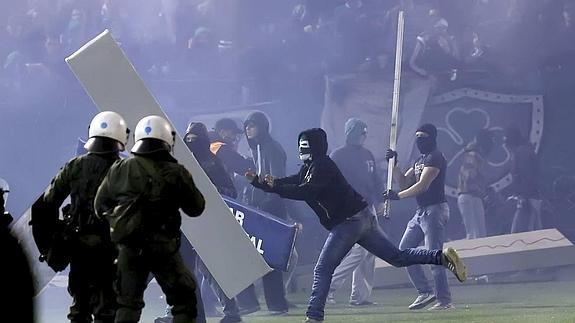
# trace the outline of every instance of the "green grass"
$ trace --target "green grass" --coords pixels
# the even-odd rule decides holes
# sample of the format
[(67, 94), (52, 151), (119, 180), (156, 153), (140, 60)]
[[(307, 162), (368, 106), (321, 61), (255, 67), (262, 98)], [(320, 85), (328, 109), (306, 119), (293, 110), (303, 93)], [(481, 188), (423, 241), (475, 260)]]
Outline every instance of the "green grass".
[[(335, 297), (339, 304), (326, 307), (326, 323), (337, 322), (353, 323), (358, 322), (462, 322), (468, 323), (483, 322), (538, 322), (575, 322), (575, 282), (544, 282), (542, 283), (504, 284), (492, 285), (462, 285), (452, 287), (452, 295), (456, 309), (448, 312), (431, 312), (426, 310), (410, 311), (406, 308), (416, 295), (415, 289), (397, 289), (375, 290), (372, 299), (380, 305), (360, 308), (352, 308), (347, 305), (347, 292), (342, 291)], [(289, 295), (290, 300), (295, 302), (300, 307), (290, 311), (290, 315), (282, 317), (275, 317), (265, 316), (265, 311), (260, 312), (244, 317), (244, 323), (274, 323), (301, 322), (304, 317), (307, 295), (301, 293)], [(219, 321), (210, 318), (210, 323)]]
[[(458, 322), (465, 323), (488, 322), (517, 323), (575, 322), (575, 281), (559, 281), (555, 282), (545, 282), (513, 284), (492, 284), (488, 285), (452, 284), (452, 295), (456, 309), (448, 312), (430, 312), (425, 310), (409, 311), (407, 307), (417, 295), (413, 288), (375, 290), (372, 299), (380, 305), (376, 306), (357, 308), (347, 306), (348, 291), (342, 290), (336, 295), (337, 305), (326, 307), (326, 323), (346, 323), (415, 322)], [(57, 323), (64, 322), (71, 300), (65, 288), (53, 286), (47, 289), (38, 300), (38, 323)], [(283, 317), (275, 317), (265, 316), (266, 309), (243, 318), (245, 323), (276, 323), (301, 322), (304, 318), (308, 294), (302, 292), (295, 294), (289, 294), (288, 298), (297, 304), (299, 308), (290, 310), (290, 315)], [(146, 291), (146, 305), (142, 314), (141, 322), (146, 323), (153, 322), (155, 317), (163, 315), (165, 308), (165, 301), (158, 284), (151, 284)], [(260, 292), (260, 303), (264, 306), (263, 294)], [(208, 323), (216, 323), (218, 319), (209, 319)]]

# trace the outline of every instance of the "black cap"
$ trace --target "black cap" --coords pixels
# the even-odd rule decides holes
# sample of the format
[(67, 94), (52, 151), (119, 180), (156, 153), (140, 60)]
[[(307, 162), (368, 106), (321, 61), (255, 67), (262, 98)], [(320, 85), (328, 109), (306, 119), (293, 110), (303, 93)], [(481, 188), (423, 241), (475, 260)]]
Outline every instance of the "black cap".
[(217, 120), (214, 126), (214, 130), (218, 132), (221, 130), (232, 130), (239, 134), (244, 132), (238, 127), (238, 126), (236, 122), (232, 119), (228, 118), (224, 118)]

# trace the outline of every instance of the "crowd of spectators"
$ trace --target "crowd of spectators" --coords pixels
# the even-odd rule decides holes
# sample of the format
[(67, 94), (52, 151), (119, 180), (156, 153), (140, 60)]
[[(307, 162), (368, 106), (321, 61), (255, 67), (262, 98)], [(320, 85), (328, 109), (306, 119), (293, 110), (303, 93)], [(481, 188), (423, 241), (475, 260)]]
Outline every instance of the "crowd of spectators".
[(406, 27), (403, 54), (407, 69), (423, 77), (436, 76), (440, 81), (477, 83), (485, 79), (501, 79), (517, 88), (525, 88), (538, 80), (528, 77), (542, 68), (559, 68), (574, 50), (573, 17), (575, 6), (571, 1), (527, 0), (288, 0), (277, 2), (258, 0), (166, 0), (162, 1), (114, 0), (13, 0), (3, 2), (6, 7), (0, 15), (0, 54), (2, 91), (17, 95), (27, 94), (34, 83), (49, 83), (68, 74), (63, 59), (105, 28), (110, 29), (144, 78), (155, 80), (219, 80), (215, 87), (231, 80), (249, 90), (253, 100), (260, 101), (280, 97), (294, 79), (300, 82), (320, 78), (326, 74), (362, 72), (384, 75), (393, 68), (397, 14), (401, 10), (406, 11)]

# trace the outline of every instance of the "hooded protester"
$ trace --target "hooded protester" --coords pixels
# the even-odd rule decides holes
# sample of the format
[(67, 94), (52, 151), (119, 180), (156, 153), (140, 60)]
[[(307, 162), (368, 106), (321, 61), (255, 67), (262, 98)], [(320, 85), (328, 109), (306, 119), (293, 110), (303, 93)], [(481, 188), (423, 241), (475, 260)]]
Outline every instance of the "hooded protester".
[[(345, 124), (346, 144), (334, 151), (330, 156), (354, 190), (358, 192), (368, 203), (371, 208), (382, 210), (383, 206), (383, 199), (380, 193), (384, 190), (382, 178), (377, 169), (375, 159), (371, 151), (364, 147), (364, 143), (367, 137), (367, 124), (359, 119), (350, 117)], [(350, 304), (356, 306), (373, 305), (369, 300), (372, 290), (375, 265), (375, 256), (357, 243), (334, 272), (327, 303), (335, 304), (334, 292), (341, 287), (350, 274), (353, 276)]]
[[(431, 124), (425, 124), (416, 129), (416, 145), (421, 154), (413, 166), (404, 174), (397, 166), (397, 153), (391, 149), (387, 150), (386, 159), (396, 158), (396, 166), (393, 171), (394, 180), (399, 184), (400, 192), (389, 190), (384, 193), (384, 198), (390, 200), (397, 200), (410, 197), (415, 197), (418, 205), (415, 215), (409, 222), (400, 243), (399, 248), (405, 250), (416, 248), (424, 241), (426, 249), (441, 249), (445, 240), (445, 227), (449, 218), (449, 207), (447, 203), (444, 190), (447, 162), (444, 156), (437, 148), (437, 128)], [(409, 309), (422, 309), (437, 299), (437, 303), (430, 309), (437, 310), (447, 310), (455, 308), (451, 302), (451, 295), (444, 267), (432, 266), (431, 269), (435, 284), (435, 294), (429, 284), (423, 270), (422, 266), (409, 266), (407, 270), (411, 280), (419, 295), (413, 303), (409, 305)]]
[(541, 202), (539, 192), (539, 180), (538, 182), (539, 170), (538, 159), (533, 147), (522, 135), (517, 126), (513, 125), (505, 128), (505, 145), (511, 154), (511, 171), (512, 181), (510, 189), (511, 193), (510, 199), (515, 200), (517, 205), (511, 229), (511, 233), (515, 233), (536, 230), (542, 228), (540, 214)]
[[(270, 130), (270, 123), (268, 118), (263, 112), (257, 111), (248, 115), (244, 123), (244, 128), (247, 141), (251, 150), (257, 173), (283, 177), (286, 172), (286, 153), (279, 143), (271, 137)], [(285, 296), (285, 290), (283, 280), (283, 275), (280, 271), (274, 270), (263, 277), (263, 286), (267, 305), (271, 315), (284, 315), (288, 312), (289, 306)], [(287, 210), (284, 202), (279, 196), (262, 191), (253, 187), (248, 187), (247, 198), (248, 204), (282, 219), (287, 219)], [(256, 311), (260, 308), (253, 284), (237, 297), (245, 313), (251, 313)]]
[(221, 160), (210, 151), (210, 141), (206, 127), (203, 123), (197, 122), (191, 122), (188, 127), (184, 138), (186, 144), (210, 179), (220, 194), (233, 198), (237, 198), (237, 192), (229, 175), (226, 171), (225, 167)]
[(493, 137), (490, 131), (486, 129), (481, 129), (477, 134), (474, 141), (468, 144), (464, 152), (462, 165), (459, 171), (458, 182), (458, 205), (467, 233), (467, 239), (486, 237), (485, 211), (483, 203), (483, 199), (487, 192), (488, 187), (485, 177), (486, 158), (493, 147)]
[(255, 186), (267, 192), (275, 193), (284, 198), (305, 201), (317, 215), (320, 222), (329, 232), (314, 270), (314, 280), (305, 322), (322, 322), (324, 318), (324, 309), (334, 271), (355, 244), (359, 244), (373, 254), (396, 267), (410, 266), (416, 264), (429, 264), (442, 265), (450, 269), (460, 281), (466, 280), (466, 269), (453, 248), (443, 250), (411, 249), (400, 250), (391, 243), (380, 228), (375, 217), (362, 196), (353, 189), (332, 159), (327, 154), (327, 135), (323, 129), (313, 128), (302, 132), (298, 137), (299, 154), (303, 164), (298, 173), (287, 177), (277, 178), (268, 174), (262, 177), (253, 172), (246, 173), (246, 178)]
[[(257, 174), (268, 174), (278, 177), (283, 177), (286, 173), (286, 153), (280, 144), (271, 137), (269, 120), (267, 116), (262, 112), (257, 111), (250, 114), (244, 122), (244, 125), (247, 141), (251, 150)], [(286, 219), (287, 215), (284, 202), (277, 195), (266, 193), (258, 189), (252, 188), (248, 201), (251, 205), (270, 213), (280, 218)]]

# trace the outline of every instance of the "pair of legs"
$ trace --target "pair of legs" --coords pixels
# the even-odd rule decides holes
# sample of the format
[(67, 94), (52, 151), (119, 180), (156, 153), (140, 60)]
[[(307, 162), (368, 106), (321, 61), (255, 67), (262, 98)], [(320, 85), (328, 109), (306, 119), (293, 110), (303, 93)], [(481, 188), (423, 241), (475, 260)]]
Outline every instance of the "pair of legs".
[(73, 323), (87, 323), (92, 322), (92, 315), (95, 323), (113, 323), (116, 311), (115, 293), (113, 287), (116, 274), (116, 268), (114, 264), (115, 254), (115, 249), (110, 241), (106, 241), (101, 237), (97, 235), (84, 235), (79, 237), (74, 243), (72, 256), (70, 266), (68, 290), (73, 299), (73, 303), (68, 314), (68, 319)]
[[(449, 219), (449, 207), (446, 202), (425, 207), (418, 208), (415, 215), (409, 222), (400, 243), (399, 248), (402, 250), (408, 250), (419, 246), (423, 242), (426, 249), (431, 250), (442, 249), (445, 237), (444, 229)], [(435, 295), (439, 304), (447, 304), (451, 303), (451, 295), (448, 284), (445, 268), (441, 266), (432, 266), (431, 270), (435, 284)], [(407, 267), (410, 280), (420, 295), (428, 293), (433, 294), (433, 290), (430, 285), (426, 277), (422, 266), (417, 265)]]
[(203, 276), (205, 281), (212, 289), (218, 298), (220, 303), (223, 307), (224, 318), (221, 320), (226, 321), (226, 320), (233, 321), (241, 321), (237, 304), (234, 298), (231, 299), (227, 297), (219, 285), (216, 281), (200, 258), (198, 256), (197, 261), (198, 270)]
[(173, 323), (195, 323), (198, 315), (196, 288), (196, 283), (194, 277), (186, 267), (179, 252), (179, 239), (172, 239), (168, 241), (155, 242), (142, 246), (135, 246), (119, 245), (118, 265), (118, 275), (116, 284), (118, 308), (115, 323), (134, 323), (140, 320), (141, 312), (144, 306), (143, 296), (148, 283), (148, 277), (150, 273), (154, 275), (166, 297), (168, 304), (172, 306)]
[(401, 267), (417, 264), (442, 264), (442, 250), (407, 249), (400, 250), (388, 240), (384, 233), (380, 228), (375, 217), (367, 208), (331, 229), (323, 247), (314, 270), (314, 279), (308, 307), (306, 314), (308, 318), (323, 321), (325, 304), (335, 268), (340, 264), (342, 260), (356, 243), (363, 247), (370, 252), (394, 266)]
[(511, 233), (515, 233), (524, 232), (542, 229), (541, 216), (540, 218), (541, 204), (541, 200), (535, 199), (531, 199), (521, 198), (517, 200), (517, 206), (512, 225)]
[(486, 235), (485, 213), (482, 199), (470, 194), (460, 194), (458, 197), (458, 206), (466, 229), (467, 239), (474, 239), (487, 236)]
[[(212, 307), (212, 311), (215, 311), (214, 301), (206, 301), (206, 296), (214, 298), (216, 303), (220, 303), (224, 309), (224, 317), (221, 321), (241, 321), (238, 308), (235, 299), (229, 299), (215, 280), (192, 246), (190, 242), (182, 235), (180, 251), (184, 264), (189, 271), (196, 274), (198, 278), (202, 278), (201, 288), (196, 288), (196, 295), (198, 299), (198, 312), (197, 323), (206, 322), (205, 314)], [(166, 315), (169, 316), (172, 306), (167, 306)], [(167, 321), (165, 317), (163, 319)]]
[[(278, 270), (274, 270), (262, 277), (262, 280), (265, 298), (268, 309), (275, 312), (287, 312), (289, 307), (285, 294), (285, 290), (283, 280), (283, 273)], [(243, 309), (250, 309), (259, 308), (260, 305), (256, 293), (254, 285), (251, 285), (240, 293), (237, 297), (238, 302)]]
[(372, 292), (375, 266), (375, 256), (358, 244), (355, 244), (350, 251), (345, 257), (339, 266), (335, 270), (332, 279), (330, 290), (330, 294), (333, 293), (341, 287), (349, 276), (351, 273), (352, 277), (352, 288), (349, 302), (353, 304), (361, 304), (367, 302)]
[[(283, 272), (278, 270), (274, 270), (262, 277), (262, 282), (266, 304), (269, 311), (281, 313), (288, 311), (289, 305), (285, 295), (285, 290)], [(284, 201), (277, 195), (256, 190), (252, 191), (250, 205), (281, 219), (287, 220), (287, 210)], [(253, 284), (237, 295), (236, 299), (240, 308), (244, 311), (249, 311), (251, 312), (259, 310), (260, 306), (254, 285)]]

